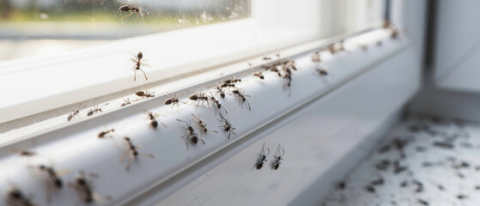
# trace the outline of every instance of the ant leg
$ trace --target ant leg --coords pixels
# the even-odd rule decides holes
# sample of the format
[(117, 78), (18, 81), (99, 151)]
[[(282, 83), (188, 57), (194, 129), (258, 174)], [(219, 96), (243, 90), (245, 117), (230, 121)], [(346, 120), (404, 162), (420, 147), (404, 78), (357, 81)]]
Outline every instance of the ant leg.
[(145, 72), (141, 69), (138, 70), (142, 71), (144, 75), (146, 80), (148, 81), (148, 79)]
[(188, 137), (187, 137), (185, 142), (187, 149), (188, 150), (189, 150), (188, 139)]
[(134, 83), (136, 80), (136, 68), (134, 71)]
[(202, 139), (198, 139), (204, 144), (205, 144), (205, 141)]
[(132, 163), (133, 159), (134, 158), (129, 158), (127, 163), (126, 170), (127, 171), (129, 171), (131, 163)]
[(130, 14), (126, 15), (119, 20), (122, 21), (124, 20), (122, 19), (128, 18), (134, 14), (132, 13), (134, 12), (130, 11)]
[(154, 155), (146, 153), (142, 153), (140, 154), (148, 157), (153, 158), (154, 158)]
[(227, 139), (230, 139), (231, 133), (231, 131), (229, 131), (229, 134)]

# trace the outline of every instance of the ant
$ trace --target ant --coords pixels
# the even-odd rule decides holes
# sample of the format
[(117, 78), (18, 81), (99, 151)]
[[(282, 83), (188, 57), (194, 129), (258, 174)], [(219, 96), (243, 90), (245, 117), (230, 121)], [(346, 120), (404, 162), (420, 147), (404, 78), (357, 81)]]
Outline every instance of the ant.
[(154, 93), (156, 92), (149, 92), (146, 88), (145, 91), (141, 90), (140, 90), (136, 92), (135, 91), (135, 95), (140, 96), (138, 97), (143, 97), (148, 99), (149, 98), (155, 97)]
[(234, 88), (237, 86), (233, 83), (224, 83), (219, 86), (222, 88)]
[[(29, 157), (27, 158), (32, 157), (38, 155), (38, 153), (34, 151), (30, 150), (24, 150), (16, 148), (12, 148), (11, 151), (14, 153), (18, 154), (18, 156), (23, 157)], [(35, 140), (33, 140), (32, 139), (30, 148), (33, 148), (35, 145)]]
[(203, 142), (201, 143), (205, 144), (205, 141), (199, 137), (198, 136), (194, 129), (191, 125), (191, 123), (178, 119), (176, 120), (182, 122), (183, 122), (188, 126), (185, 128), (183, 128), (187, 131), (185, 135), (181, 136), (183, 137), (181, 138), (186, 137), (186, 142), (185, 142), (187, 149), (188, 151), (189, 149), (189, 143), (195, 145), (199, 143), (197, 142)]
[[(179, 101), (179, 100), (176, 96), (176, 94), (174, 94), (173, 97), (172, 96), (169, 100), (168, 98), (165, 102), (164, 101), (165, 105), (172, 105), (171, 111), (172, 111), (174, 106), (177, 105), (177, 111), (179, 108), (179, 104), (181, 103), (186, 104), (185, 102)], [(181, 95), (177, 96), (179, 97), (183, 95), (182, 93)]]
[(224, 117), (222, 117), (224, 116), (220, 113), (219, 112), (221, 119), (217, 119), (217, 120), (225, 125), (221, 126), (218, 127), (223, 128), (224, 132), (228, 132), (229, 134), (228, 133), (228, 138), (226, 139), (230, 139), (231, 133), (236, 134), (234, 135), (238, 135), (233, 131), (237, 128), (233, 128), (230, 122)]
[(270, 152), (269, 148), (267, 148), (268, 152), (269, 153), (265, 153), (265, 148), (264, 150), (265, 142), (262, 147), (262, 149), (260, 153), (259, 153), (255, 164), (253, 168), (252, 166), (251, 172), (255, 167), (258, 171), (259, 170), (263, 167), (264, 162), (268, 161), (267, 160), (266, 157), (268, 156)]
[[(75, 189), (83, 202), (86, 204), (92, 204), (96, 202), (101, 202), (101, 196), (93, 191), (93, 182), (89, 179), (87, 179), (87, 178), (83, 171), (80, 171), (74, 181), (75, 182), (69, 182), (69, 186)], [(97, 178), (98, 176), (99, 175), (93, 174), (89, 175), (93, 178)], [(108, 196), (107, 199), (111, 199)]]
[(131, 54), (135, 57), (130, 60), (136, 64), (132, 67), (132, 70), (134, 70), (134, 81), (136, 81), (136, 72), (137, 70), (142, 71), (146, 80), (148, 81), (148, 79), (145, 72), (140, 68), (140, 66), (144, 66), (151, 67), (151, 66), (142, 62), (141, 61), (143, 57), (143, 53), (139, 51), (137, 55)]
[(41, 165), (36, 166), (38, 167), (33, 167), (31, 168), (37, 169), (45, 174), (48, 181), (47, 196), (47, 201), (51, 203), (51, 194), (50, 192), (52, 188), (58, 190), (62, 189), (64, 185), (61, 176), (68, 174), (70, 172), (69, 170), (65, 170), (60, 172), (54, 169), (55, 168), (51, 166)]
[(160, 114), (147, 111), (148, 110), (143, 109), (144, 113), (148, 116), (147, 117), (146, 119), (150, 121), (150, 126), (153, 128), (157, 128), (158, 124), (159, 121), (163, 126), (167, 128), (167, 127), (162, 121), (155, 119), (159, 116), (166, 116), (161, 114)]
[(292, 70), (297, 71), (297, 69), (295, 65), (295, 61), (290, 59), (286, 61), (283, 65), (283, 70), (290, 69), (294, 69)]
[(107, 137), (105, 136), (111, 133), (114, 133), (115, 131), (115, 129), (113, 128), (103, 131), (102, 130), (99, 134), (98, 132), (98, 138), (102, 138)]
[(232, 77), (234, 78), (224, 80), (223, 83), (224, 84), (233, 84), (238, 83), (242, 81), (241, 79), (237, 79), (236, 77)]
[(269, 71), (277, 73), (277, 74), (280, 78), (282, 76), (280, 70), (278, 70), (277, 65), (272, 63), (272, 64), (267, 66), (263, 66), (263, 68), (267, 71)]
[(264, 76), (262, 71), (258, 71), (260, 72), (256, 72), (251, 75), (254, 77), (256, 77), (262, 80), (264, 80)]
[(120, 3), (125, 4), (120, 7), (119, 10), (123, 12), (130, 12), (130, 14), (128, 14), (123, 17), (122, 17), (120, 21), (131, 16), (135, 13), (137, 17), (137, 22), (138, 20), (139, 14), (141, 15), (145, 15), (148, 17), (150, 16), (145, 12), (142, 9), (143, 6), (139, 7), (138, 8), (139, 4), (136, 4), (134, 5), (130, 3), (124, 2), (117, 0)]
[(197, 125), (200, 130), (200, 135), (204, 134), (208, 134), (206, 133), (210, 131), (212, 132), (217, 133), (219, 132), (214, 130), (209, 130), (207, 129), (207, 125), (203, 120), (196, 116), (192, 113), (190, 114), (192, 115), (194, 120), (197, 124)]
[(326, 49), (333, 55), (337, 53), (337, 51), (335, 47), (335, 43), (333, 43), (329, 45)]
[(251, 111), (251, 107), (249, 103), (246, 99), (246, 97), (251, 97), (248, 95), (244, 95), (244, 91), (240, 92), (239, 90), (233, 90), (232, 93), (238, 98), (239, 98), (240, 104), (242, 107), (243, 103), (246, 103), (247, 104), (250, 111)]
[(215, 93), (216, 91), (215, 95), (220, 94), (220, 96), (223, 100), (225, 97), (225, 92), (222, 87), (217, 86), (215, 89)]
[(100, 106), (96, 105), (92, 108), (94, 109), (89, 109), (88, 114), (87, 112), (87, 116), (90, 116), (96, 113), (99, 113), (104, 111), (101, 108), (107, 105), (109, 105), (109, 103), (107, 103), (103, 105), (99, 107)]
[(344, 52), (345, 51), (344, 44), (344, 40), (340, 40), (342, 41), (338, 42), (338, 47), (337, 51), (340, 52)]
[(67, 121), (71, 121), (76, 115), (79, 119), (80, 117), (79, 112), (80, 114), (80, 109), (84, 108), (84, 105), (83, 107), (81, 106), (82, 104), (81, 102), (77, 109), (75, 109), (71, 112), (68, 115)]
[(125, 142), (128, 148), (122, 157), (121, 160), (122, 161), (129, 152), (131, 155), (127, 162), (126, 171), (129, 171), (131, 163), (138, 158), (139, 155), (143, 155), (152, 158), (154, 158), (154, 155), (145, 153), (139, 153), (138, 150), (140, 147), (134, 145), (129, 137), (124, 137)]
[(200, 102), (202, 102), (202, 107), (203, 107), (205, 100), (207, 103), (208, 108), (209, 106), (209, 99), (207, 95), (204, 94), (206, 93), (201, 92), (197, 94), (193, 94), (190, 96), (189, 97), (190, 100), (195, 101), (192, 104), (196, 102), (196, 104), (195, 108), (196, 110)]
[(312, 62), (319, 63), (321, 63), (322, 62), (320, 52), (322, 51), (318, 51), (314, 53), (311, 57)]
[(280, 146), (279, 144), (276, 152), (274, 156), (274, 160), (272, 161), (270, 167), (271, 165), (271, 169), (276, 170), (278, 169), (281, 163), (281, 160), (283, 160), (283, 157), (285, 153), (283, 147), (281, 151), (280, 149)]
[(216, 105), (215, 106), (216, 111), (220, 109), (222, 109), (226, 112), (224, 113), (229, 113), (223, 108), (222, 107), (222, 106), (218, 100), (216, 99), (212, 93), (210, 93), (210, 97), (209, 97), (212, 102), (212, 105)]
[(324, 68), (323, 67), (321, 68), (316, 68), (316, 70), (314, 70), (322, 76), (327, 76), (328, 75), (328, 71)]
[(34, 206), (37, 205), (32, 202), (33, 196), (34, 195), (30, 195), (26, 196), (21, 190), (20, 191), (17, 187), (11, 186), (11, 188), (6, 194), (5, 200), (8, 205), (16, 206), (20, 205), (23, 206)]
[(121, 107), (123, 107), (132, 103), (130, 102), (129, 98), (126, 99), (124, 99), (124, 103), (121, 104)]

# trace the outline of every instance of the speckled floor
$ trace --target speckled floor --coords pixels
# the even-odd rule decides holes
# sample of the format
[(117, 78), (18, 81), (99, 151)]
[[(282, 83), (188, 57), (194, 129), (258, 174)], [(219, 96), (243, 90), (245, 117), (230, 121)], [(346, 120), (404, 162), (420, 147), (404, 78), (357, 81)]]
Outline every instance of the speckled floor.
[(480, 205), (480, 127), (477, 123), (465, 122), (457, 120), (444, 120), (439, 118), (425, 117), (416, 117), (399, 124), (389, 136), (379, 145), (374, 153), (347, 176), (345, 180), (338, 183), (337, 187), (325, 199), (321, 206), (386, 206), (390, 205), (449, 206), (461, 206)]

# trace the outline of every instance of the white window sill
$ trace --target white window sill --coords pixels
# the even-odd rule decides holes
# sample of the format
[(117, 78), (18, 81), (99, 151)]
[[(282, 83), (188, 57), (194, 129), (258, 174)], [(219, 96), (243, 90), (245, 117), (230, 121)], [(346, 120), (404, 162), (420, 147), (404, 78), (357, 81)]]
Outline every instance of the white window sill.
[[(292, 58), (296, 59), (298, 71), (294, 73), (290, 96), (283, 89), (284, 81), (278, 78), (275, 74), (267, 73), (265, 82), (261, 82), (242, 75), (245, 71), (233, 66), (224, 70), (238, 72), (231, 74), (249, 80), (239, 86), (250, 96), (248, 100), (253, 108), (250, 113), (245, 107), (241, 110), (237, 100), (229, 95), (221, 104), (229, 111), (227, 117), (236, 129), (237, 135), (233, 135), (228, 141), (225, 133), (204, 136), (206, 145), (191, 146), (189, 151), (186, 150), (184, 139), (180, 138), (184, 133), (184, 124), (176, 121), (177, 118), (187, 120), (191, 118), (190, 113), (196, 113), (208, 124), (211, 129), (220, 130), (218, 121), (212, 109), (199, 109), (195, 110), (193, 106), (185, 107), (179, 112), (169, 113), (170, 107), (162, 104), (168, 96), (159, 96), (146, 101), (131, 105), (123, 109), (109, 112), (99, 116), (82, 120), (44, 133), (34, 137), (37, 143), (36, 151), (49, 157), (54, 157), (56, 168), (67, 168), (73, 171), (81, 170), (98, 173), (100, 177), (95, 182), (97, 193), (109, 195), (114, 199), (103, 204), (114, 205), (127, 202), (154, 187), (172, 178), (204, 159), (230, 145), (234, 144), (259, 128), (307, 103), (324, 95), (368, 70), (381, 61), (406, 47), (409, 43), (408, 39), (404, 36), (398, 40), (389, 40), (387, 31), (377, 30), (358, 37), (359, 41), (366, 42), (373, 46), (377, 39), (383, 39), (383, 47), (370, 46), (367, 53), (356, 47), (346, 47), (350, 51), (334, 56), (324, 55), (324, 61), (328, 65), (329, 76), (322, 79), (313, 69), (317, 66), (310, 61), (311, 50), (325, 44), (325, 41), (315, 42), (282, 52), (286, 57), (296, 54)], [(134, 143), (143, 146), (139, 151), (155, 155), (154, 159), (140, 157), (139, 161), (134, 162), (130, 171), (125, 171), (125, 163), (118, 163), (124, 151), (123, 147), (118, 148), (114, 146), (114, 141), (98, 139), (96, 134), (105, 129), (103, 125), (115, 126), (119, 135), (132, 137)], [(161, 90), (178, 89), (178, 85), (192, 85), (176, 93), (183, 93), (188, 89), (194, 91), (212, 86), (216, 82), (229, 77), (217, 75), (221, 70), (206, 73), (166, 85), (162, 85)], [(14, 180), (19, 187), (29, 189), (25, 192), (43, 191), (44, 186), (23, 167), (10, 167), (0, 171), (0, 176)], [(160, 127), (156, 130), (148, 129), (142, 109), (167, 114), (165, 118), (159, 117), (169, 128)], [(75, 193), (65, 189), (54, 195), (54, 205), (65, 205), (78, 198)], [(1, 163), (7, 163), (11, 158), (6, 147), (1, 154), (2, 158)], [(7, 146), (11, 148), (26, 148), (29, 142), (25, 141)], [(40, 194), (35, 197), (35, 202), (44, 203), (46, 198)], [(208, 82), (200, 81), (208, 75), (217, 77)], [(97, 79), (104, 81), (108, 74), (98, 74)], [(153, 71), (148, 74), (154, 78), (162, 72)], [(126, 74), (123, 81), (131, 81), (131, 75)], [(70, 181), (74, 174), (64, 177)], [(123, 55), (124, 48), (115, 55)], [(0, 185), (1, 190), (6, 189), (4, 185)], [(159, 88), (150, 88), (155, 92)], [(201, 84), (193, 85), (197, 82), (204, 82)], [(306, 53), (297, 53), (302, 50)], [(158, 63), (163, 65), (159, 58)], [(125, 70), (130, 69), (125, 65)]]

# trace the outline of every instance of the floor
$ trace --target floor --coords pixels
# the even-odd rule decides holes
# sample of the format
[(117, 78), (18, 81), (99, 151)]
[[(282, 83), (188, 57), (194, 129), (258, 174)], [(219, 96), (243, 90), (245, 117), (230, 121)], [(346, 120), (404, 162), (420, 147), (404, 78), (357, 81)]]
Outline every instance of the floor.
[(451, 206), (463, 206), (478, 205), (480, 201), (480, 124), (458, 120), (448, 120), (432, 117), (416, 117), (399, 124), (393, 131), (377, 148), (374, 152), (342, 181), (337, 186), (324, 200), (320, 205), (325, 206), (384, 206), (388, 205)]

